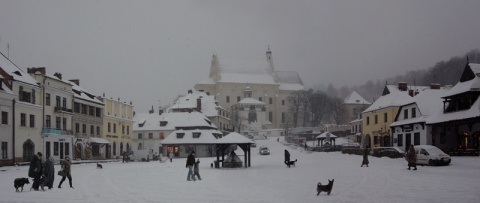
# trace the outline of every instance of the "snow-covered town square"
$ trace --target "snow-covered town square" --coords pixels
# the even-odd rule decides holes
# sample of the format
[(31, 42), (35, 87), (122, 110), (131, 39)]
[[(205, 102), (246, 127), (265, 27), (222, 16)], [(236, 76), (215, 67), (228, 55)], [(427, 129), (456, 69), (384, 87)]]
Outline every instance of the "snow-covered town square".
[[(234, 169), (218, 168), (210, 168), (214, 158), (200, 158), (200, 172), (202, 180), (186, 181), (187, 171), (184, 157), (162, 163), (158, 161), (125, 163), (115, 162), (102, 163), (104, 169), (97, 169), (95, 163), (72, 164), (73, 189), (69, 189), (66, 181), (61, 189), (56, 188), (61, 176), (55, 177), (54, 189), (43, 191), (30, 191), (31, 184), (25, 186), (24, 192), (14, 192), (13, 179), (20, 177), (27, 177), (28, 166), (20, 166), (2, 167), (0, 173), (0, 202), (201, 202), (284, 202), (288, 203), (295, 202), (400, 202), (460, 202), (464, 203), (477, 202), (480, 197), (478, 190), (480, 157), (454, 157), (451, 164), (447, 166), (419, 166), (417, 171), (407, 170), (407, 163), (403, 158), (395, 159), (370, 157), (370, 167), (360, 167), (363, 156), (343, 154), (339, 152), (306, 152), (302, 147), (285, 146), (282, 139), (270, 138), (266, 140), (257, 140), (257, 148), (252, 149), (251, 167)], [(316, 186), (318, 182), (326, 184), (330, 178), (335, 180), (330, 196), (323, 192), (317, 196)], [(298, 159), (295, 167), (288, 168), (283, 162), (284, 150), (289, 150), (292, 160)], [(271, 151), (270, 155), (259, 155), (257, 149), (261, 146), (267, 146)], [(236, 152), (243, 159), (241, 150)], [(55, 170), (59, 171), (59, 165), (55, 165)]]

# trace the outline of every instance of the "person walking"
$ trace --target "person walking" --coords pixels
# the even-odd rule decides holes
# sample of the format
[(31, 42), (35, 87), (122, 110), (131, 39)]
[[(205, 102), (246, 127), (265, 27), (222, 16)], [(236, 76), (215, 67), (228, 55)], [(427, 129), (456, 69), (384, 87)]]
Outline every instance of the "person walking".
[(191, 179), (195, 180), (194, 174), (193, 173), (192, 168), (195, 163), (195, 153), (196, 152), (192, 151), (187, 158), (186, 162), (186, 166), (189, 170), (188, 172), (187, 181), (191, 181)]
[(413, 145), (410, 145), (410, 147), (407, 154), (408, 162), (408, 169), (409, 171), (411, 167), (415, 168), (412, 170), (417, 170), (416, 163), (417, 156)]
[(54, 179), (55, 175), (55, 171), (53, 162), (53, 158), (51, 157), (47, 157), (47, 158), (43, 165), (44, 170), (44, 174), (46, 178), (47, 182), (46, 180), (45, 186), (49, 187), (48, 188), (48, 189), (52, 189), (53, 187)]
[(169, 156), (170, 162), (172, 162), (173, 156), (173, 152), (170, 152), (168, 156)]
[(122, 156), (122, 162), (123, 164), (126, 160), (126, 153), (127, 152), (123, 151)]
[(288, 163), (290, 160), (290, 154), (286, 149), (284, 153), (284, 159), (285, 157), (284, 163)]
[(67, 177), (69, 181), (70, 188), (74, 189), (74, 187), (72, 185), (71, 168), (71, 161), (69, 157), (70, 156), (66, 156), (64, 161), (63, 162), (61, 167), (63, 172), (63, 177), (60, 182), (58, 186), (58, 188), (61, 188), (62, 183), (64, 182)]
[(201, 178), (199, 172), (199, 165), (200, 161), (198, 158), (197, 160), (194, 164), (194, 173), (193, 178), (194, 176), (194, 182), (195, 180), (195, 176), (197, 176), (199, 181), (200, 179), (201, 181)]
[(42, 154), (43, 153), (39, 152), (37, 154), (33, 156), (30, 162), (29, 170), (28, 175), (29, 177), (33, 178), (33, 182), (32, 187), (35, 191), (38, 191), (40, 182), (40, 179), (43, 172), (42, 158)]
[(364, 150), (363, 157), (363, 159), (361, 167), (363, 167), (363, 165), (366, 165), (368, 167), (369, 162), (368, 160), (369, 148), (367, 145)]

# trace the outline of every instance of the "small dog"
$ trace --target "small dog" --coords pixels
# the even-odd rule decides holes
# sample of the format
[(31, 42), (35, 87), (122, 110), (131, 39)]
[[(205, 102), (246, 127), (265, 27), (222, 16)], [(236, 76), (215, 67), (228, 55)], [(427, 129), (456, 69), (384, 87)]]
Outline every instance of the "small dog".
[(323, 192), (327, 192), (327, 195), (330, 195), (331, 191), (333, 187), (334, 179), (330, 180), (328, 180), (329, 182), (327, 185), (323, 185), (319, 182), (317, 185), (317, 197), (323, 190)]
[(294, 165), (292, 166), (296, 167), (295, 164), (296, 161), (297, 163), (297, 159), (294, 161), (286, 161), (285, 163), (290, 169), (290, 166)]
[(98, 163), (97, 164), (97, 169), (103, 169), (102, 165)]
[[(26, 184), (30, 184), (29, 179), (27, 178), (16, 178), (14, 181), (14, 187), (16, 188), (16, 192), (23, 192), (23, 186)], [(19, 188), (21, 188), (21, 191), (19, 191)]]

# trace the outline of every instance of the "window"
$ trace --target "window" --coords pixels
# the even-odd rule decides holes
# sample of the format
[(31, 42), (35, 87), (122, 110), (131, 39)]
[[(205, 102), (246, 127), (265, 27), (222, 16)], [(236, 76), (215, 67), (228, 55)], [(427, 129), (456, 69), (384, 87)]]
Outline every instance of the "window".
[(416, 116), (416, 108), (412, 108), (411, 110), (411, 114), (412, 118), (415, 118)]
[(375, 115), (374, 118), (374, 123), (377, 124), (378, 124), (378, 115)]
[(116, 133), (116, 124), (114, 122), (113, 127), (113, 133)]
[(230, 103), (230, 97), (228, 96), (226, 96), (226, 103)]
[(91, 116), (95, 116), (95, 107), (91, 106), (89, 106), (89, 115)]
[(7, 154), (8, 156), (8, 143), (6, 142), (2, 142), (1, 148), (2, 152), (2, 157), (0, 158), (5, 159), (9, 158), (8, 157)]
[(44, 127), (48, 128), (51, 128), (51, 116), (50, 115), (46, 115), (46, 121), (45, 125), (47, 125)]
[(163, 127), (167, 125), (168, 123), (168, 121), (160, 121), (160, 126)]
[(63, 118), (63, 123), (62, 121), (63, 128), (61, 129), (66, 130), (67, 130), (67, 118)]
[(64, 97), (63, 96), (62, 103), (63, 104), (62, 107), (66, 108), (67, 106), (67, 99)]
[(406, 109), (404, 109), (404, 119), (408, 119), (408, 110)]
[(96, 128), (96, 135), (100, 135), (100, 127), (98, 125)]
[(91, 125), (90, 128), (90, 134), (93, 135), (94, 135), (95, 131), (94, 133), (94, 129), (95, 129), (93, 125)]
[(269, 121), (272, 122), (273, 122), (273, 112), (269, 111)]
[(80, 104), (78, 103), (74, 103), (74, 112), (76, 113), (80, 113)]
[(237, 96), (237, 102), (239, 102), (241, 98), (240, 96)]
[(388, 122), (388, 114), (386, 113), (384, 113), (384, 121), (385, 123)]
[(127, 135), (129, 135), (129, 126), (127, 124)]
[(50, 106), (50, 100), (51, 100), (50, 96), (51, 98), (50, 93), (46, 93), (46, 94), (45, 98), (46, 96), (45, 101), (46, 99), (45, 103), (46, 101), (46, 106)]
[(397, 145), (399, 146), (403, 146), (403, 134), (398, 134), (398, 141)]
[(177, 138), (178, 139), (182, 139), (184, 137), (185, 133), (178, 133), (176, 134)]
[(269, 104), (273, 104), (273, 98), (271, 96), (269, 99)]
[(366, 117), (366, 125), (369, 125), (370, 121), (369, 123), (369, 117)]
[(159, 139), (164, 139), (164, 132), (160, 132), (159, 137)]
[(87, 129), (86, 124), (82, 124), (82, 133), (85, 134), (87, 133), (86, 127)]
[(153, 139), (153, 133), (149, 133), (149, 139)]
[(281, 115), (282, 123), (285, 123), (285, 114), (283, 111)]
[(75, 131), (76, 133), (80, 133), (80, 124), (79, 123), (75, 123)]
[(262, 97), (259, 97), (258, 100), (261, 101), (262, 101)]
[(142, 133), (138, 133), (138, 139), (143, 139), (143, 137)]
[(125, 127), (126, 126), (122, 125), (122, 134), (125, 134)]
[(420, 133), (418, 132), (416, 133), (414, 133), (414, 145), (420, 145)]
[(193, 138), (199, 138), (201, 134), (200, 132), (193, 132)]
[(101, 113), (102, 111), (101, 110), (103, 109), (99, 108), (95, 108), (96, 112), (96, 117), (101, 117)]
[(61, 105), (61, 97), (60, 96), (56, 96), (56, 107), (60, 107)]
[(281, 103), (283, 107), (285, 104), (285, 100), (282, 100)]
[(20, 126), (25, 127), (26, 125), (26, 114), (25, 113), (21, 113), (20, 117), (21, 121), (20, 122)]
[(33, 128), (35, 127), (35, 116), (34, 115), (30, 115), (30, 127)]
[(57, 129), (61, 129), (61, 117), (56, 117), (56, 124), (55, 128)]
[(87, 105), (83, 104), (81, 104), (81, 113), (87, 115)]
[(2, 111), (2, 115), (1, 113), (2, 118), (1, 121), (2, 119), (1, 123), (4, 124), (8, 124), (8, 112)]
[(108, 133), (109, 132), (111, 132), (111, 123), (109, 122), (107, 126)]

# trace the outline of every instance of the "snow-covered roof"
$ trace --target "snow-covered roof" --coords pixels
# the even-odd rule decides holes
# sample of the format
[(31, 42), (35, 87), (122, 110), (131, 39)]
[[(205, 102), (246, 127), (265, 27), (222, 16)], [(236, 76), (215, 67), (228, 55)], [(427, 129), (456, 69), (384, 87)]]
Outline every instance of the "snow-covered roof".
[(273, 84), (271, 85), (277, 84), (274, 80), (272, 76), (268, 74), (264, 74), (260, 73), (256, 74), (252, 73), (221, 73), (221, 78), (219, 82), (230, 83), (243, 83), (264, 84)]
[[(144, 113), (135, 114), (133, 119), (135, 123), (133, 127), (133, 131), (141, 131), (164, 130), (174, 130), (179, 127), (183, 128), (192, 127), (199, 127), (218, 128), (205, 116), (207, 115), (194, 111), (190, 113), (186, 112), (164, 113), (160, 115), (153, 113), (152, 114)], [(162, 126), (160, 125), (160, 121), (165, 124)], [(144, 125), (138, 125), (143, 124)]]
[(334, 138), (338, 137), (333, 134), (329, 132), (325, 132), (321, 134), (316, 137), (317, 138), (326, 138), (327, 136), (331, 138)]
[(413, 97), (409, 96), (407, 91), (400, 91), (396, 92), (389, 92), (391, 93), (380, 97), (370, 106), (365, 110), (361, 113), (364, 113), (372, 111), (390, 107), (395, 107), (393, 106), (399, 107), (406, 104), (414, 102), (413, 101)]
[(350, 95), (345, 98), (344, 103), (345, 104), (366, 104), (370, 105), (371, 103), (366, 100), (355, 91), (353, 91)]
[(187, 94), (187, 95), (179, 97), (167, 110), (167, 112), (171, 112), (176, 109), (193, 109), (197, 108), (197, 99), (200, 98), (201, 100), (201, 112), (207, 116), (210, 117), (219, 115), (218, 114), (218, 110), (216, 109), (224, 109), (224, 108), (220, 106), (219, 102), (215, 100), (215, 97), (211, 95), (208, 95), (204, 92), (193, 90), (192, 91), (192, 92)]
[[(0, 92), (1, 91), (2, 91), (6, 93), (13, 94), (13, 92), (9, 87), (4, 84), (1, 84)], [(4, 78), (1, 74), (0, 77), (1, 79), (5, 79)]]
[(35, 86), (38, 86), (37, 81), (27, 73), (22, 70), (1, 53), (0, 54), (0, 68), (1, 68), (8, 74), (12, 76), (14, 80), (18, 81)]
[(69, 81), (66, 81), (72, 85), (73, 92), (76, 99), (80, 99), (91, 102), (96, 103), (102, 105), (104, 105), (104, 103), (93, 94), (88, 92), (80, 86), (73, 82)]
[(229, 144), (227, 143), (238, 144), (251, 143), (251, 144), (255, 143), (255, 142), (236, 132), (232, 132), (227, 135), (223, 137), (220, 139), (218, 139), (216, 143), (221, 144)]
[(472, 78), (474, 79), (463, 82), (459, 82), (447, 92), (442, 96), (444, 97), (448, 97), (467, 92), (472, 91), (480, 91), (480, 64), (469, 63), (470, 68), (473, 72), (475, 74), (475, 78)]
[(281, 83), (279, 87), (279, 90), (289, 90), (296, 91), (303, 90), (306, 88), (303, 85), (299, 84), (291, 84)]
[[(220, 136), (218, 135), (223, 135), (220, 131), (216, 130), (176, 130), (171, 133), (163, 140), (161, 142), (162, 145), (167, 144), (215, 144), (219, 138)], [(178, 136), (177, 134), (183, 134), (182, 136)], [(198, 134), (195, 137), (194, 134)]]
[(250, 104), (261, 105), (265, 105), (265, 103), (253, 98), (246, 98), (242, 99), (242, 100), (237, 103), (239, 104)]

